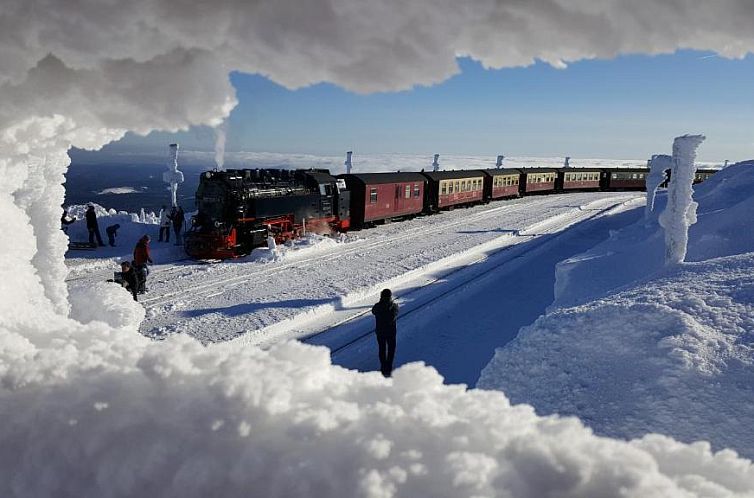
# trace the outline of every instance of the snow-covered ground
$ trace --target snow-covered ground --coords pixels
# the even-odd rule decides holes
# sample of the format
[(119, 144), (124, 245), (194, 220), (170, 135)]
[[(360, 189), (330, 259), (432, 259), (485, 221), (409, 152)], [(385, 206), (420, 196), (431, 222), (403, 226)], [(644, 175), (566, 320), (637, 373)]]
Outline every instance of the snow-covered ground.
[[(368, 302), (374, 301), (382, 287), (408, 288), (425, 284), (424, 280), (466, 265), (471, 261), (508, 247), (531, 242), (549, 231), (557, 231), (593, 216), (599, 211), (640, 198), (644, 194), (591, 192), (556, 196), (537, 196), (452, 211), (353, 233), (339, 241), (314, 236), (299, 242), (293, 250), (283, 247), (274, 254), (260, 248), (248, 258), (210, 265), (188, 261), (156, 266), (149, 280), (149, 293), (141, 300), (148, 312), (140, 330), (146, 335), (160, 337), (173, 333), (188, 334), (206, 343), (242, 337), (246, 343), (268, 345), (286, 338), (300, 338), (327, 328), (353, 313), (360, 313)], [(90, 279), (82, 278), (81, 263), (75, 260), (78, 278), (69, 282), (73, 292), (79, 286), (90, 286), (93, 279), (103, 279), (99, 271)]]

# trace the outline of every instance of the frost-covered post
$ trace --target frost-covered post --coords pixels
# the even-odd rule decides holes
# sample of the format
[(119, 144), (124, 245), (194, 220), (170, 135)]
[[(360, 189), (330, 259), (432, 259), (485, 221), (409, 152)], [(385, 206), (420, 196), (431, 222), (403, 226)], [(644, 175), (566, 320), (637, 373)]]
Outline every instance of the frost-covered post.
[(692, 186), (694, 178), (695, 168), (696, 149), (706, 138), (702, 135), (686, 135), (675, 138), (673, 145), (671, 180), (668, 191), (668, 202), (666, 208), (659, 218), (659, 222), (665, 231), (665, 265), (671, 265), (683, 262), (687, 253), (688, 233), (689, 227), (696, 222), (696, 213), (697, 203), (692, 200), (693, 191)]
[(346, 159), (344, 163), (346, 167), (346, 174), (351, 174), (352, 162), (351, 160), (353, 151), (347, 151), (346, 154)]
[(178, 185), (184, 181), (184, 176), (182, 172), (178, 170), (177, 158), (179, 145), (177, 144), (170, 144), (169, 148), (170, 150), (170, 158), (167, 166), (169, 170), (163, 173), (163, 181), (169, 184), (169, 189), (171, 193), (171, 202), (173, 207), (177, 207), (177, 193)]
[(435, 172), (439, 171), (439, 154), (434, 154), (434, 157), (432, 165), (433, 169), (433, 172)]
[(654, 208), (654, 203), (657, 189), (666, 179), (666, 170), (671, 169), (673, 164), (673, 158), (668, 155), (653, 155), (648, 164), (650, 170), (646, 180), (646, 185), (647, 199), (645, 211), (645, 218), (648, 220)]
[(496, 164), (496, 168), (498, 169), (502, 168), (503, 162), (503, 161), (505, 157), (504, 155), (498, 155), (497, 158)]

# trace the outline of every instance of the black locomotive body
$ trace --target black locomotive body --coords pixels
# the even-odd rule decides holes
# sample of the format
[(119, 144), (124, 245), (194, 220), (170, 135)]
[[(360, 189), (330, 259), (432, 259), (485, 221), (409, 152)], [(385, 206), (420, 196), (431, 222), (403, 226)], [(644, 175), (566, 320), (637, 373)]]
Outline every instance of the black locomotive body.
[(248, 254), (253, 248), (266, 244), (269, 236), (274, 237), (278, 243), (294, 238), (305, 232), (329, 233), (335, 230), (347, 230), (349, 223), (349, 208), (350, 198), (344, 182), (333, 177), (325, 170), (242, 169), (243, 170), (209, 171), (202, 173), (196, 195), (197, 214), (192, 218), (192, 226), (186, 236), (185, 247), (187, 254), (196, 258), (222, 259)]

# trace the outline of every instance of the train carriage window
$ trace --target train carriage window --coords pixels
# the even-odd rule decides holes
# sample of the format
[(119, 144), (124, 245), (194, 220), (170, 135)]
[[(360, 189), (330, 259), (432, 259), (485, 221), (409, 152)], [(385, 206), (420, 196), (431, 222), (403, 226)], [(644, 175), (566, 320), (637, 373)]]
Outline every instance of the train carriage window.
[(373, 203), (377, 203), (377, 188), (371, 188), (370, 191), (370, 203), (375, 204)]
[(414, 197), (416, 198), (420, 197), (420, 189), (419, 185), (414, 185), (413, 187)]
[(406, 185), (405, 187), (404, 196), (407, 200), (408, 199), (411, 197), (411, 185)]
[(460, 182), (456, 181), (455, 183), (454, 181), (454, 192), (458, 193), (459, 191), (460, 193)]

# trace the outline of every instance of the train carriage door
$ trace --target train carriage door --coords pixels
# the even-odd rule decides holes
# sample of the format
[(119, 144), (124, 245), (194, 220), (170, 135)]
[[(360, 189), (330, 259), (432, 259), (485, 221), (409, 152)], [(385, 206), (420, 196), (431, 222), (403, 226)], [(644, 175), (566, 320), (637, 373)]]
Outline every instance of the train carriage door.
[(402, 197), (402, 187), (400, 184), (396, 184), (395, 187), (395, 193), (393, 205), (393, 211), (395, 212), (400, 210), (402, 202), (401, 203)]

